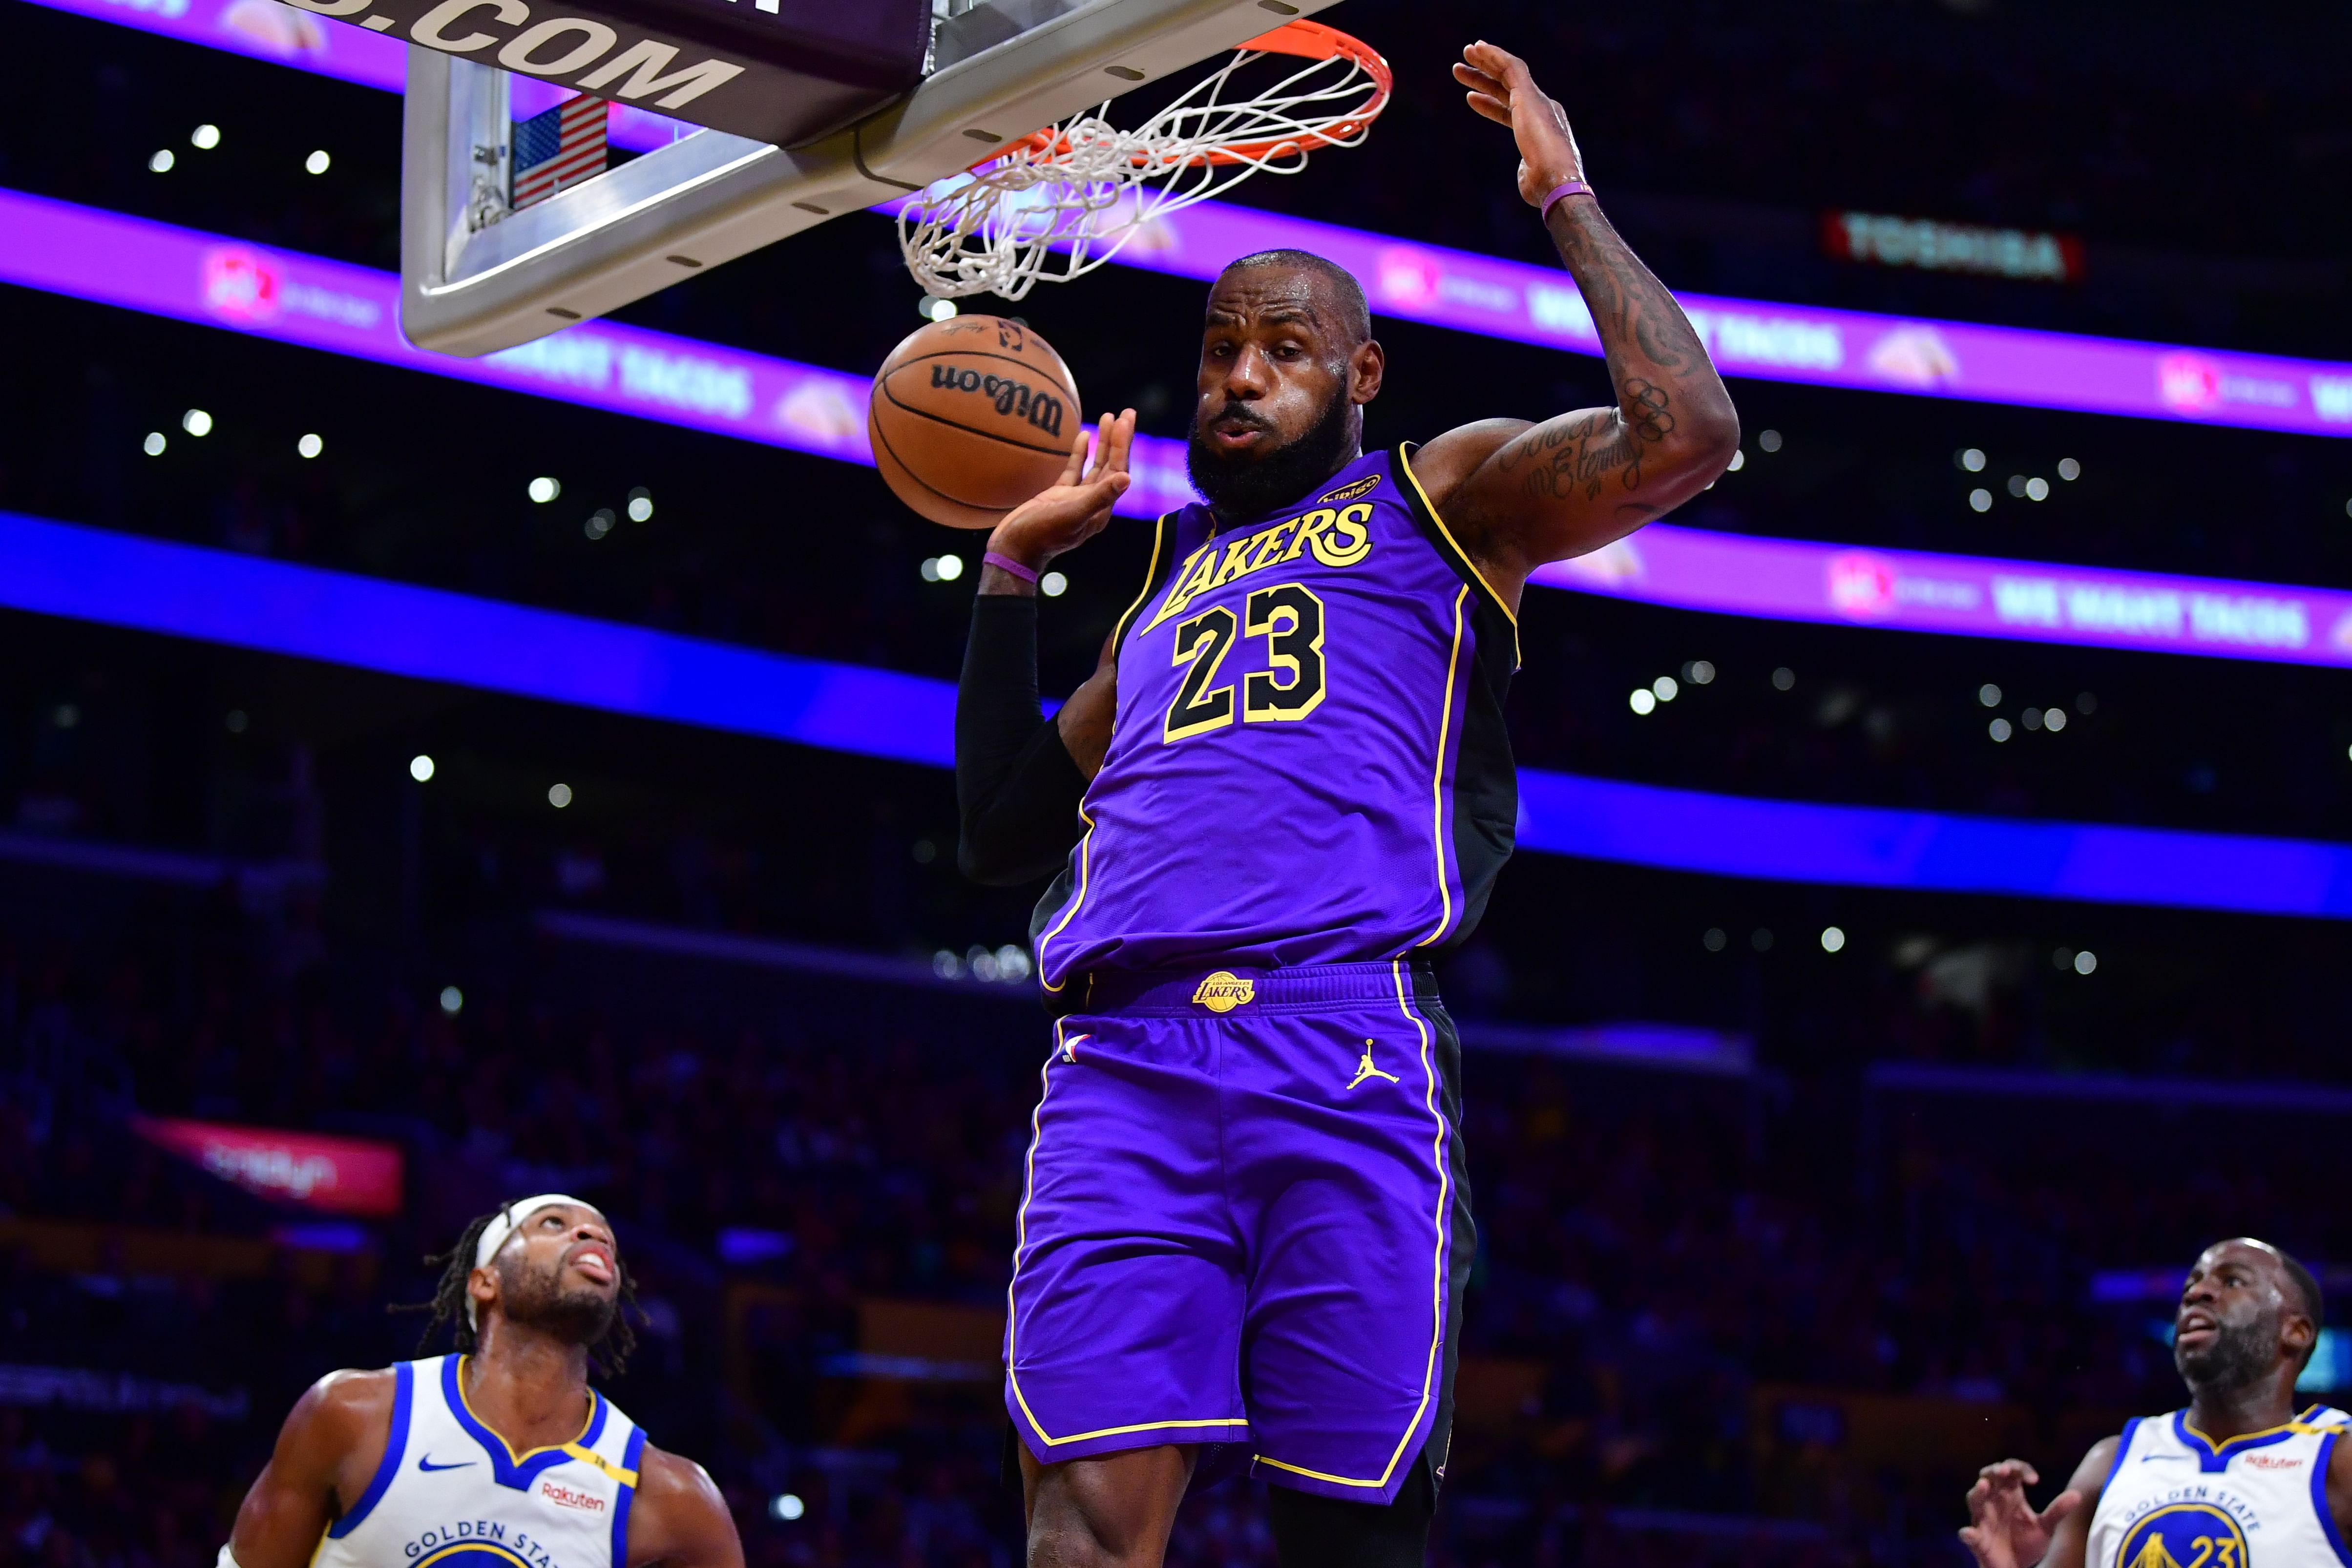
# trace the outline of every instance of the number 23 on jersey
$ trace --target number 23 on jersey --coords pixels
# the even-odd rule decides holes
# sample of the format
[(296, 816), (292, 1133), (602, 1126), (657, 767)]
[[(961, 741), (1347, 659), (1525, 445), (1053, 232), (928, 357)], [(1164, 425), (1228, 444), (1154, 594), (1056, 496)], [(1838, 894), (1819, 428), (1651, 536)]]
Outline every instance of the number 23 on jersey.
[(1241, 678), (1241, 716), (1245, 723), (1301, 720), (1315, 711), (1325, 696), (1324, 602), (1300, 581), (1262, 588), (1248, 594), (1239, 621), (1231, 607), (1215, 606), (1178, 623), (1173, 643), (1172, 664), (1186, 672), (1164, 720), (1164, 739), (1171, 743), (1221, 729), (1234, 722), (1234, 684), (1220, 680), (1221, 669), (1238, 636), (1266, 640), (1266, 669), (1248, 673)]

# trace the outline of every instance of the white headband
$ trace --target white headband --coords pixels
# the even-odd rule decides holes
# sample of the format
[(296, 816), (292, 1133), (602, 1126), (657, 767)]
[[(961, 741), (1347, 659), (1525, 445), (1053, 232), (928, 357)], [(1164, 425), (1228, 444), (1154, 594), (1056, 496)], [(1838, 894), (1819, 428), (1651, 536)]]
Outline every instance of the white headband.
[[(564, 1194), (551, 1193), (519, 1200), (503, 1206), (486, 1226), (478, 1243), (472, 1266), (476, 1268), (485, 1267), (505, 1244), (520, 1223), (540, 1209), (555, 1205), (566, 1205), (587, 1209), (602, 1218), (602, 1211), (593, 1205)], [(468, 1327), (478, 1328), (477, 1304), (468, 1294), (466, 1304)]]

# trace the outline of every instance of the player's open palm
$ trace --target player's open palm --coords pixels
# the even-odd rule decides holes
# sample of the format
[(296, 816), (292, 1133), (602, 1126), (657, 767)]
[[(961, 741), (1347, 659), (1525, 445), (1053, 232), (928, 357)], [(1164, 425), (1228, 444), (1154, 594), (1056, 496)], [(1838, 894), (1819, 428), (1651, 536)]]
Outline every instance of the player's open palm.
[(1007, 515), (992, 530), (988, 548), (1036, 570), (1053, 558), (1077, 547), (1107, 525), (1117, 499), (1132, 481), (1128, 469), (1136, 421), (1136, 412), (1131, 408), (1100, 421), (1089, 465), (1087, 434), (1082, 428), (1058, 480)]
[(1563, 108), (1535, 84), (1526, 62), (1502, 48), (1482, 41), (1465, 47), (1464, 61), (1452, 68), (1457, 81), (1467, 89), (1468, 105), (1484, 118), (1511, 127), (1521, 157), (1517, 183), (1528, 204), (1540, 207), (1549, 194), (1563, 183), (1584, 178), (1581, 158)]
[(2040, 1481), (2035, 1469), (2021, 1460), (2006, 1460), (1983, 1468), (1967, 1497), (1971, 1522), (1958, 1532), (1961, 1542), (1984, 1568), (2033, 1568), (2046, 1557), (2056, 1528), (2082, 1504), (2083, 1493), (2071, 1489), (2060, 1493), (2046, 1509), (2036, 1513), (2026, 1496), (2025, 1488)]

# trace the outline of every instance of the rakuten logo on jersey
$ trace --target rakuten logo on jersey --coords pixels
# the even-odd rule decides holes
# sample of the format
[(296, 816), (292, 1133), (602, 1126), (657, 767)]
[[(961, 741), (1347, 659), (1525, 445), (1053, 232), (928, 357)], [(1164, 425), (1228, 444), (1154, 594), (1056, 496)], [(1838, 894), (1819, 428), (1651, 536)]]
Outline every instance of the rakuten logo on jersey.
[(2244, 1456), (2243, 1462), (2251, 1469), (2267, 1470), (2286, 1470), (2301, 1468), (2305, 1462), (2301, 1458), (2282, 1458), (2257, 1453)]
[(604, 1511), (608, 1506), (607, 1499), (570, 1487), (552, 1476), (543, 1478), (537, 1490), (541, 1497), (560, 1506), (593, 1513)]

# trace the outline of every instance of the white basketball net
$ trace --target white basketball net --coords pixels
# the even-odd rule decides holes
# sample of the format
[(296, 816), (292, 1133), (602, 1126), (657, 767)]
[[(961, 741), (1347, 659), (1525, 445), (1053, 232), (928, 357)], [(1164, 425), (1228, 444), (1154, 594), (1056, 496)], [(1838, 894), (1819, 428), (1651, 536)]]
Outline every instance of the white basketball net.
[[(898, 216), (902, 254), (910, 272), (931, 298), (949, 298), (987, 292), (1017, 301), (1039, 280), (1067, 281), (1105, 264), (1164, 215), (1223, 192), (1257, 172), (1301, 172), (1311, 149), (1360, 145), (1390, 94), (1389, 72), (1377, 55), (1338, 52), (1312, 58), (1265, 92), (1227, 99), (1235, 70), (1276, 52), (1248, 47), (1134, 130), (1121, 131), (1105, 119), (1109, 103), (1037, 133), (1007, 154), (931, 185), (906, 201)], [(1329, 34), (1312, 24), (1293, 24), (1269, 39), (1297, 29)]]

